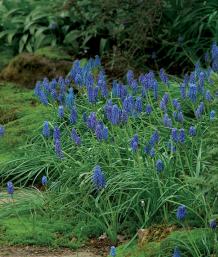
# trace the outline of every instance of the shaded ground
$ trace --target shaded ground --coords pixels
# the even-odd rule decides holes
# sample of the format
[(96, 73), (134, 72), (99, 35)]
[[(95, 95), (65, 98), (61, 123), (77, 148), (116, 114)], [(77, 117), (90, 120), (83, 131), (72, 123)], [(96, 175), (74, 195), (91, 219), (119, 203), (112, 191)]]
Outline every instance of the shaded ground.
[(24, 247), (0, 247), (0, 257), (100, 257), (100, 256), (95, 254), (88, 250), (79, 251), (81, 250), (74, 251), (74, 252), (67, 249), (63, 249), (55, 250), (43, 247), (33, 247), (28, 246)]

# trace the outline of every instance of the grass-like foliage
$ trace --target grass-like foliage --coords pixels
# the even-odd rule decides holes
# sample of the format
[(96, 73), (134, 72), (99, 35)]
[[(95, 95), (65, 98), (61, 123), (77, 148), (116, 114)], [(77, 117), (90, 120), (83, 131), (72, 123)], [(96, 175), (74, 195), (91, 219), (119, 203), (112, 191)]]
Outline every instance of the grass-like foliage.
[[(47, 192), (49, 204), (45, 205), (46, 212), (56, 215), (62, 215), (83, 220), (88, 224), (93, 223), (93, 230), (91, 234), (96, 235), (106, 232), (110, 239), (115, 243), (119, 234), (133, 235), (139, 227), (148, 227), (153, 224), (174, 223), (179, 226), (203, 228), (208, 227), (212, 218), (215, 222), (217, 215), (217, 199), (213, 188), (204, 191), (199, 189), (199, 181), (204, 180), (213, 165), (207, 156), (207, 135), (216, 128), (217, 95), (215, 91), (216, 84), (212, 79), (213, 72), (211, 68), (203, 69), (198, 65), (193, 72), (180, 83), (174, 81), (170, 81), (164, 70), (160, 70), (159, 81), (151, 71), (136, 78), (132, 71), (128, 71), (124, 84), (113, 80), (112, 87), (108, 85), (106, 75), (98, 57), (85, 63), (75, 61), (71, 70), (66, 78), (39, 81), (35, 88), (35, 94), (38, 98), (50, 111), (50, 119), (44, 122), (40, 128), (41, 132), (22, 150), (27, 153), (23, 158), (10, 163), (2, 169), (2, 176), (5, 180), (12, 179), (15, 183), (27, 184), (41, 181)], [(195, 246), (180, 248), (189, 256), (201, 256), (208, 253), (215, 253), (215, 232), (209, 248)], [(214, 44), (212, 48), (213, 68), (216, 69), (217, 53), (218, 47)], [(175, 240), (170, 248), (181, 244)], [(9, 194), (13, 194), (10, 184), (8, 188)], [(164, 249), (168, 251), (168, 243)], [(215, 229), (213, 223), (211, 229)]]

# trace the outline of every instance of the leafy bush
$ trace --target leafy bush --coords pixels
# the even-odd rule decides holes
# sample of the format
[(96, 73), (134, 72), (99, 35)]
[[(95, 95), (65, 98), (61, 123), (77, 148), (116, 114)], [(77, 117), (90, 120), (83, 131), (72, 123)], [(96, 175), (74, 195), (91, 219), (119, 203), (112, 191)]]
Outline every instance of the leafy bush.
[(4, 40), (9, 46), (13, 46), (14, 51), (22, 52), (23, 51), (33, 52), (39, 48), (50, 45), (63, 45), (69, 48), (70, 51), (78, 55), (84, 55), (87, 51), (91, 54), (104, 53), (114, 51), (114, 56), (119, 56), (120, 51), (126, 58), (126, 62), (130, 59), (138, 64), (146, 58), (146, 50), (153, 41), (155, 37), (155, 28), (159, 23), (162, 1), (158, 0), (152, 1), (125, 2), (121, 1), (101, 1), (97, 0), (93, 1), (89, 0), (67, 1), (63, 3), (58, 0), (45, 5), (44, 1), (32, 1), (27, 0), (23, 1), (3, 1), (0, 6), (1, 20), (1, 28), (0, 39)]
[(46, 2), (38, 0), (33, 1), (27, 0), (12, 1), (4, 0), (0, 4), (0, 10), (1, 16), (0, 20), (1, 26), (0, 39), (8, 45), (13, 47), (14, 52), (20, 52), (25, 51), (32, 52), (41, 47), (49, 45), (55, 45), (57, 42), (57, 38), (52, 32), (50, 25), (52, 21), (56, 19), (52, 12), (52, 8), (54, 7), (53, 1), (46, 1)]

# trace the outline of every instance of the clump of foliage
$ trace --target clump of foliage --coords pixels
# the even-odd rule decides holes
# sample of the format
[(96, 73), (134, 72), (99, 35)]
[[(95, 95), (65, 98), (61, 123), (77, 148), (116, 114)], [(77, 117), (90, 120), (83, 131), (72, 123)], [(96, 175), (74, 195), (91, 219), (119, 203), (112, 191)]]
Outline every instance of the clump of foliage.
[(53, 22), (56, 18), (56, 13), (55, 15), (54, 9), (58, 1), (54, 2), (49, 0), (48, 2), (37, 0), (18, 0), (20, 1), (3, 0), (0, 4), (0, 12), (1, 16), (0, 21), (0, 40), (7, 46), (11, 47), (15, 53), (25, 51), (32, 52), (41, 47), (50, 45), (54, 46), (58, 43), (58, 39), (53, 32), (52, 27)]
[[(115, 243), (120, 232), (129, 235), (136, 233), (136, 228), (147, 227), (153, 224), (170, 223), (175, 223), (178, 227), (183, 226), (202, 228), (208, 227), (210, 222), (211, 229), (215, 232), (217, 213), (217, 199), (213, 188), (207, 190), (207, 194), (197, 186), (196, 180), (204, 178), (210, 171), (210, 163), (208, 158), (206, 137), (209, 132), (216, 129), (217, 95), (212, 77), (214, 71), (210, 68), (204, 69), (197, 65), (195, 69), (190, 75), (186, 75), (182, 84), (170, 80), (162, 68), (159, 73), (160, 82), (152, 71), (141, 75), (137, 78), (131, 70), (127, 72), (125, 84), (114, 80), (110, 91), (105, 72), (98, 56), (86, 62), (75, 61), (71, 70), (65, 78), (61, 77), (50, 81), (45, 79), (36, 83), (35, 94), (43, 105), (47, 106), (50, 111), (51, 117), (43, 122), (41, 135), (37, 135), (26, 148), (26, 156), (7, 165), (2, 170), (2, 179), (14, 178), (14, 182), (24, 184), (42, 180), (43, 186), (47, 187), (49, 205), (45, 206), (47, 212), (85, 220), (89, 225), (91, 220), (95, 225), (92, 234), (97, 235), (106, 232), (110, 239)], [(216, 69), (218, 48), (215, 43), (212, 47), (212, 67)], [(216, 252), (213, 242), (208, 249), (199, 248), (199, 254)], [(217, 240), (214, 232), (211, 241)], [(187, 254), (188, 248), (183, 249)], [(195, 183), (187, 183), (188, 180)]]

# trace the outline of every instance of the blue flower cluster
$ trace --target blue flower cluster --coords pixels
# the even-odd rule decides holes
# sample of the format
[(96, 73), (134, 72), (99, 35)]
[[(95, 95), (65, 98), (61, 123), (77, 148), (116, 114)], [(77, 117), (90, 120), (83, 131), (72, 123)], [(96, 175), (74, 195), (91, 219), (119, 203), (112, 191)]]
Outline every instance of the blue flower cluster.
[(94, 185), (97, 190), (100, 190), (106, 187), (106, 182), (104, 173), (102, 171), (100, 166), (98, 165), (96, 165), (93, 171), (92, 180)]
[(0, 126), (0, 137), (3, 137), (5, 133), (5, 129), (1, 124)]
[[(211, 77), (212, 69), (202, 69), (198, 62), (195, 66), (195, 70), (189, 74), (186, 74), (178, 89), (180, 93), (175, 99), (171, 96), (172, 85), (166, 73), (162, 68), (159, 73), (160, 81), (159, 83), (153, 71), (142, 74), (137, 78), (132, 70), (128, 70), (125, 83), (113, 80), (111, 91), (105, 74), (98, 56), (83, 64), (77, 59), (74, 63), (68, 76), (50, 80), (46, 79), (36, 83), (35, 94), (44, 105), (51, 105), (58, 106), (56, 116), (57, 124), (53, 125), (48, 121), (43, 122), (42, 135), (49, 140), (53, 129), (54, 150), (58, 158), (63, 159), (64, 155), (62, 147), (65, 143), (62, 136), (71, 132), (70, 136), (72, 145), (83, 150), (86, 146), (86, 136), (92, 136), (100, 145), (111, 142), (115, 144), (116, 132), (123, 129), (128, 136), (125, 147), (121, 147), (128, 153), (131, 148), (131, 158), (136, 158), (140, 155), (140, 159), (150, 162), (158, 177), (166, 176), (170, 161), (174, 161), (179, 150), (186, 151), (189, 147), (190, 142), (196, 142), (196, 136), (201, 134), (200, 121), (206, 117), (213, 125), (216, 118), (216, 112), (211, 107), (215, 100), (213, 93), (207, 88), (212, 82)], [(98, 192), (106, 187), (106, 177), (100, 166), (96, 165), (92, 172), (91, 179), (94, 187)], [(212, 68), (218, 71), (218, 47), (214, 44), (212, 48)], [(177, 221), (183, 221), (187, 215), (187, 209), (185, 205), (180, 205), (176, 212)], [(210, 221), (211, 229), (216, 229), (216, 221)], [(180, 250), (176, 247), (173, 256), (180, 256)], [(111, 247), (111, 256), (116, 256), (116, 248)], [(47, 178), (43, 176), (41, 185), (47, 185)], [(143, 135), (136, 129), (144, 127)], [(190, 122), (189, 114), (195, 117)], [(71, 128), (61, 133), (66, 127)], [(81, 102), (79, 97), (83, 98), (83, 106)]]

